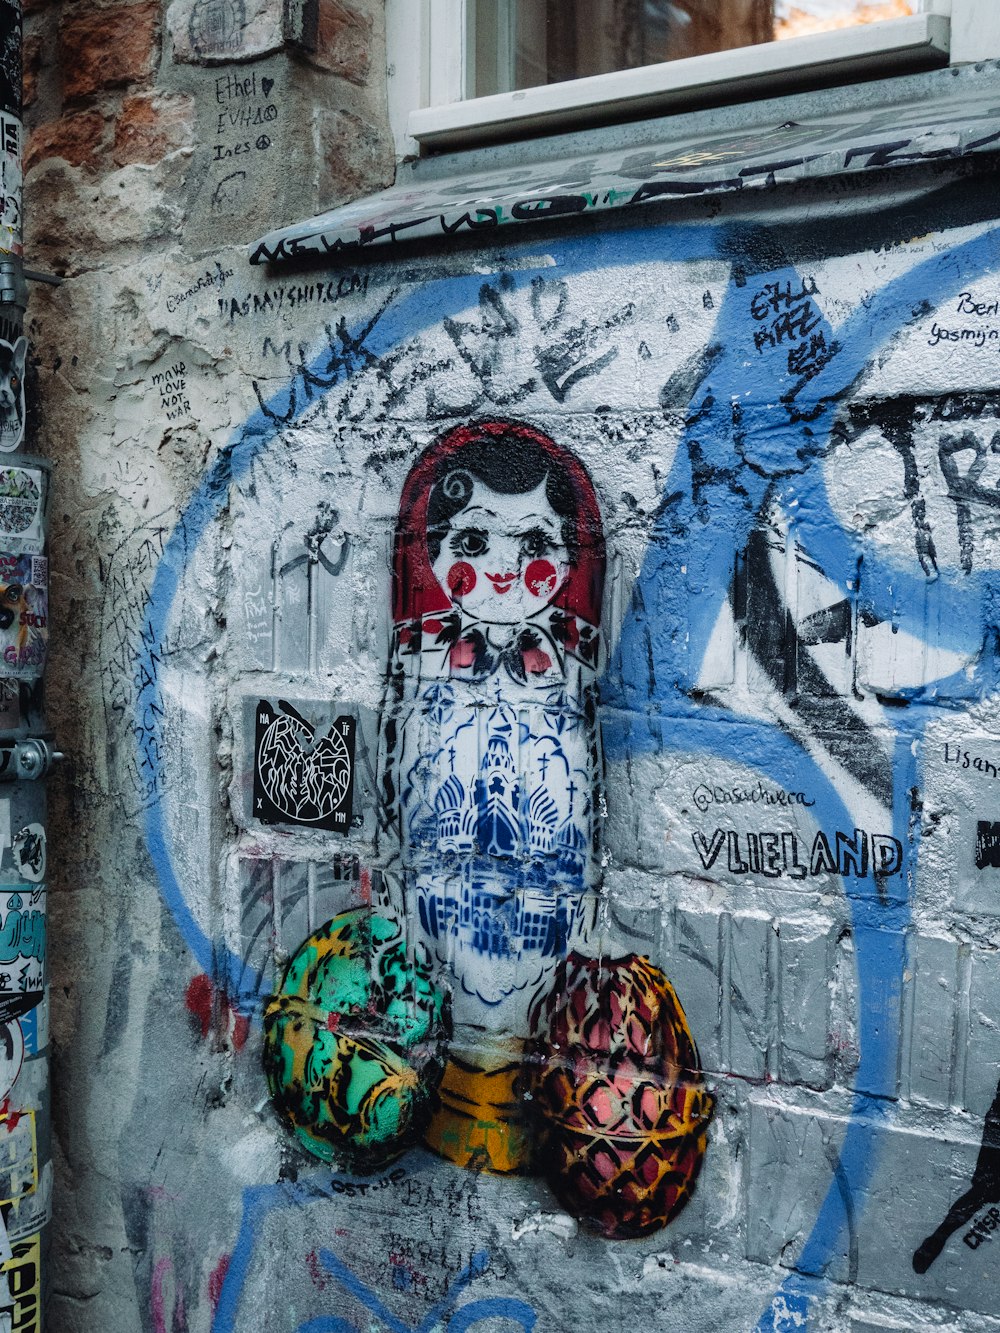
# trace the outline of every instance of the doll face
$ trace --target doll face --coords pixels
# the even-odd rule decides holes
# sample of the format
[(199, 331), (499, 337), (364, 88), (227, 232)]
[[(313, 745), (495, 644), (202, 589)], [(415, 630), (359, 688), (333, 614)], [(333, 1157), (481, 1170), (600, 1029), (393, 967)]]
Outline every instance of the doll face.
[(569, 558), (562, 532), (562, 521), (546, 499), (544, 479), (532, 493), (500, 494), (475, 478), (467, 506), (453, 516), (433, 566), (434, 574), (455, 605), (485, 623), (516, 624), (545, 608), (561, 589), (569, 573)]

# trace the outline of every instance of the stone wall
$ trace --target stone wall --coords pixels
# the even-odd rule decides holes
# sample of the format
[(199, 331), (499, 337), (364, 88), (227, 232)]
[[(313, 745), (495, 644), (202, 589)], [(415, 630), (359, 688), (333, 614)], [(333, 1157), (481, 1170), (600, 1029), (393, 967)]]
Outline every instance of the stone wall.
[(199, 0), (194, 5), (68, 6), (29, 15), (28, 265), (63, 275), (60, 288), (33, 286), (29, 311), (42, 439), (58, 463), (53, 511), (51, 713), (70, 763), (55, 788), (52, 1018), (57, 1184), (50, 1328), (168, 1333), (338, 1333), (355, 1330), (896, 1329), (1000, 1327), (992, 1245), (1000, 1201), (997, 1004), (1000, 738), (996, 723), (999, 250), (992, 162), (884, 172), (509, 233), (497, 245), (463, 234), (394, 256), (350, 255), (333, 266), (251, 268), (246, 247), (264, 231), (390, 181), (379, 6), (265, 9)]

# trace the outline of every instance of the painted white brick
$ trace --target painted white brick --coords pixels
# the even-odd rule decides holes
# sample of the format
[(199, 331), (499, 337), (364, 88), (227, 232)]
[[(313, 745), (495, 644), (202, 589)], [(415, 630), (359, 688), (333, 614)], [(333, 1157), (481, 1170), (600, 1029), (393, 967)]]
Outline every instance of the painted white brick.
[(958, 1006), (959, 950), (955, 940), (919, 935), (910, 939), (908, 974), (910, 978), (904, 985), (904, 1040), (900, 1087), (901, 1097), (944, 1108), (951, 1104)]
[(921, 751), (923, 826), (917, 881), (920, 895), (931, 902), (952, 899), (956, 910), (966, 915), (1000, 916), (1000, 868), (990, 864), (988, 856), (977, 866), (977, 840), (980, 823), (991, 827), (1000, 820), (1000, 775), (1000, 740), (963, 721), (962, 716), (951, 714), (929, 726)]
[(776, 1037), (776, 1028), (771, 979), (774, 930), (772, 922), (764, 916), (742, 914), (731, 917), (723, 937), (723, 967), (722, 980), (724, 996), (722, 1045), (724, 1063), (732, 1072), (753, 1079), (763, 1079), (768, 1071)]
[(803, 1083), (816, 1088), (828, 1087), (832, 1077), (831, 992), (833, 981), (833, 948), (835, 929), (832, 922), (817, 917), (803, 920), (787, 920), (779, 923), (779, 1063), (780, 1079), (787, 1083)]
[(720, 986), (720, 914), (677, 909), (673, 912), (671, 945), (664, 950), (665, 966), (683, 1005), (698, 1045), (703, 1067), (706, 1071), (717, 1072), (724, 1069), (721, 1046), (721, 1007), (729, 1007), (729, 999)]
[(967, 1038), (964, 1048), (965, 1032), (961, 1032), (958, 1047), (958, 1056), (964, 1076), (964, 1107), (974, 1118), (982, 1117), (994, 1099), (1000, 1079), (1000, 954), (995, 950), (976, 949), (972, 953)]

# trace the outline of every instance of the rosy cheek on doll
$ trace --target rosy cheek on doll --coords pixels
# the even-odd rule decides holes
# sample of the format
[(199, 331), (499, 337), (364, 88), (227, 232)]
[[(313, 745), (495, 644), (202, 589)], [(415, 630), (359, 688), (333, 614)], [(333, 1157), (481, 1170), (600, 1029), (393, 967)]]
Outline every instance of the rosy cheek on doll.
[(474, 569), (468, 562), (460, 561), (452, 565), (447, 574), (447, 586), (453, 598), (462, 598), (473, 591), (477, 582), (477, 577)]
[(529, 592), (534, 596), (540, 598), (548, 598), (554, 595), (557, 587), (558, 575), (555, 565), (547, 559), (536, 559), (529, 562), (525, 570), (524, 577), (525, 584)]

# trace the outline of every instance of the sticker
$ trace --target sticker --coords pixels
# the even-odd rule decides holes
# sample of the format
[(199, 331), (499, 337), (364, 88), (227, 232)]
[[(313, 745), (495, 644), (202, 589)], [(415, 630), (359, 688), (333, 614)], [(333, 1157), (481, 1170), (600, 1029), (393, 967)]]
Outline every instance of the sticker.
[(19, 118), (3, 110), (0, 114), (0, 185), (0, 252), (18, 255), (23, 254), (21, 207), (23, 172), (22, 155), (23, 125)]
[(25, 1038), (18, 1020), (14, 1019), (0, 1026), (0, 1098), (6, 1098), (14, 1086), (21, 1071), (25, 1054)]
[(0, 469), (0, 541), (6, 549), (39, 554), (44, 549), (44, 502), (46, 479), (41, 470), (10, 466)]
[[(24, 385), (24, 366), (28, 340), (21, 336), (12, 344), (0, 338), (0, 451), (9, 452), (19, 447), (23, 441), (25, 414)], [(0, 237), (4, 228), (4, 220), (0, 217)]]
[(46, 889), (42, 888), (0, 891), (0, 1023), (6, 1023), (33, 1008), (43, 999), (47, 943), (46, 916)]
[(0, 675), (34, 680), (42, 675), (46, 657), (48, 634), (48, 574), (46, 558), (19, 554), (0, 553)]
[(21, 1240), (41, 1231), (52, 1218), (52, 1166), (50, 1161), (41, 1166), (37, 1188), (11, 1205), (0, 1208), (0, 1216), (5, 1215), (6, 1228), (10, 1242)]
[[(46, 837), (44, 827), (37, 823), (30, 823), (19, 830), (13, 838), (13, 860), (16, 871), (24, 880), (35, 883), (41, 882), (45, 879), (46, 869)], [(2, 823), (2, 814), (0, 814), (0, 838), (3, 834)], [(9, 839), (9, 822), (7, 835)]]
[(287, 823), (346, 833), (350, 828), (353, 804), (354, 762), (356, 719), (351, 716), (337, 717), (323, 735), (287, 702), (279, 701), (277, 712), (263, 699), (257, 705), (255, 758), (253, 781), (253, 816), (264, 824)]
[(45, 1051), (49, 1044), (49, 989), (47, 985), (42, 1000), (34, 1007), (17, 1020), (23, 1037), (25, 1049), (25, 1057), (31, 1059)]
[(0, 1205), (13, 1204), (34, 1193), (38, 1185), (37, 1143), (34, 1110), (21, 1111), (8, 1111), (0, 1116)]
[(40, 1282), (41, 1258), (40, 1235), (36, 1234), (12, 1245), (12, 1257), (4, 1264), (0, 1272), (6, 1278), (9, 1296), (8, 1309), (13, 1309), (11, 1328), (18, 1333), (41, 1333)]

